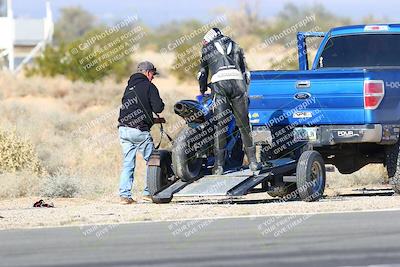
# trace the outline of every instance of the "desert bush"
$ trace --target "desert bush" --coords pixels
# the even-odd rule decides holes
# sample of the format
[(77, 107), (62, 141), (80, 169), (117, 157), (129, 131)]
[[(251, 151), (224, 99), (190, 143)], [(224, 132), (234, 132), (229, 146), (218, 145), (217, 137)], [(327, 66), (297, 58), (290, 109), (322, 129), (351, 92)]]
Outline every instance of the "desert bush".
[(33, 145), (28, 141), (17, 135), (13, 132), (0, 131), (0, 173), (12, 172), (23, 171), (29, 171), (38, 175), (43, 174), (44, 170), (42, 167)]
[(387, 173), (385, 167), (381, 164), (370, 164), (357, 171), (352, 174), (344, 175), (341, 174), (337, 171), (333, 173), (327, 173), (327, 187), (332, 188), (348, 188), (355, 187), (374, 186), (381, 185), (387, 181)]
[(76, 176), (62, 170), (58, 170), (60, 171), (54, 175), (50, 176), (46, 176), (41, 182), (39, 194), (45, 197), (57, 197), (70, 198), (75, 197), (79, 195), (82, 189), (81, 180)]
[(39, 185), (42, 178), (35, 173), (30, 172), (26, 171), (10, 173), (4, 173), (0, 174), (0, 185), (1, 183), (0, 192), (0, 198), (8, 198), (23, 197), (35, 195), (38, 195), (39, 189)]

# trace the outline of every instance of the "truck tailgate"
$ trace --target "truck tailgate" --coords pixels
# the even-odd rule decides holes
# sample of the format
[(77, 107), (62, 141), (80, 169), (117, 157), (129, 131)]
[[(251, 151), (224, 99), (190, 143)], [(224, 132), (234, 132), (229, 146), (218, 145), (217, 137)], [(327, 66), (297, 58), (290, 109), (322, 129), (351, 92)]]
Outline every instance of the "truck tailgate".
[(250, 99), (250, 119), (253, 125), (269, 125), (267, 126), (294, 124), (298, 125), (347, 124), (365, 124), (364, 95), (363, 91), (365, 75), (365, 70), (325, 70), (297, 71), (256, 71), (251, 73), (251, 83), (249, 91)]

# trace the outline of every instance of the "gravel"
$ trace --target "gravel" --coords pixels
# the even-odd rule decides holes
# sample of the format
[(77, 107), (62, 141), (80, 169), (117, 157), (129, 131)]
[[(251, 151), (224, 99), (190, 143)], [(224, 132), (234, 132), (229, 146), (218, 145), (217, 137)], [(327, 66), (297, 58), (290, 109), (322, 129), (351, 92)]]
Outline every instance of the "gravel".
[(89, 199), (72, 198), (70, 199), (60, 198), (44, 200), (54, 202), (55, 208), (32, 208), (32, 204), (39, 199), (35, 198), (24, 198), (0, 200), (0, 230), (9, 229), (51, 227), (69, 226), (73, 225), (78, 226), (101, 224), (107, 224), (111, 225), (141, 221), (158, 221), (222, 217), (245, 216), (286, 215), (319, 213), (393, 209), (400, 209), (400, 196), (396, 195), (390, 196), (329, 196), (317, 202), (308, 203), (299, 201), (282, 202), (278, 199), (272, 199), (264, 193), (258, 193), (235, 199), (225, 199), (221, 198), (209, 199), (175, 199), (169, 204), (138, 203), (130, 205), (120, 205), (117, 198)]

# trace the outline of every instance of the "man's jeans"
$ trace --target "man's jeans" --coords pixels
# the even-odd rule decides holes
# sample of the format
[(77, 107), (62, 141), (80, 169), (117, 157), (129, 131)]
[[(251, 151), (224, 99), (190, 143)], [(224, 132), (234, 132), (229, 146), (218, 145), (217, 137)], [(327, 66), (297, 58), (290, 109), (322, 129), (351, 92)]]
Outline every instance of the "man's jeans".
[[(120, 126), (119, 129), (119, 136), (124, 158), (123, 163), (123, 169), (121, 174), (120, 179), (119, 193), (121, 197), (130, 198), (132, 197), (131, 189), (132, 189), (134, 178), (134, 174), (136, 159), (136, 154), (138, 150), (141, 153), (145, 161), (147, 162), (154, 148), (153, 140), (149, 132), (145, 131), (141, 131), (134, 128), (124, 127)], [(147, 174), (144, 179), (145, 183), (145, 187), (143, 195), (150, 195), (147, 186)]]

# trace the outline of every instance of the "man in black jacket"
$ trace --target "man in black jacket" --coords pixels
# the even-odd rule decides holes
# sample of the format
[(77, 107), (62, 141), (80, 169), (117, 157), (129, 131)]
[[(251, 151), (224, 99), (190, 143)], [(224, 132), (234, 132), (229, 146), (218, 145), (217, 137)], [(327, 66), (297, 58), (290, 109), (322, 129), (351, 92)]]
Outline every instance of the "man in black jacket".
[[(156, 74), (158, 74), (156, 69), (152, 63), (146, 61), (138, 64), (137, 73), (133, 74), (129, 80), (122, 98), (122, 103), (118, 120), (119, 124), (119, 136), (124, 158), (123, 163), (123, 168), (120, 178), (119, 192), (121, 199), (121, 204), (130, 204), (134, 202), (131, 192), (134, 179), (134, 172), (136, 160), (136, 154), (138, 151), (142, 154), (145, 161), (147, 162), (154, 148), (153, 140), (150, 134), (150, 129), (154, 123), (153, 120), (153, 113), (159, 113), (163, 111), (164, 107), (164, 103), (160, 97), (157, 87), (151, 82)], [(149, 193), (147, 187), (147, 179), (145, 179), (145, 187), (143, 195), (143, 200), (149, 200)]]
[[(256, 161), (255, 147), (253, 144), (248, 114), (248, 86), (250, 82), (249, 72), (247, 70), (243, 51), (231, 38), (224, 36), (218, 28), (213, 28), (204, 36), (200, 69), (198, 76), (200, 91), (203, 95), (207, 89), (209, 73), (211, 77), (212, 91), (215, 103), (220, 103), (214, 107), (214, 113), (218, 118), (218, 114), (224, 114), (225, 110), (230, 109), (232, 110), (238, 127), (240, 131), (246, 154), (249, 161), (251, 170), (256, 171), (259, 167)], [(223, 167), (225, 163), (225, 158), (226, 134), (224, 131), (226, 128), (224, 117), (220, 117), (217, 123), (215, 141), (215, 150), (216, 162), (214, 168), (214, 174), (223, 174)]]

